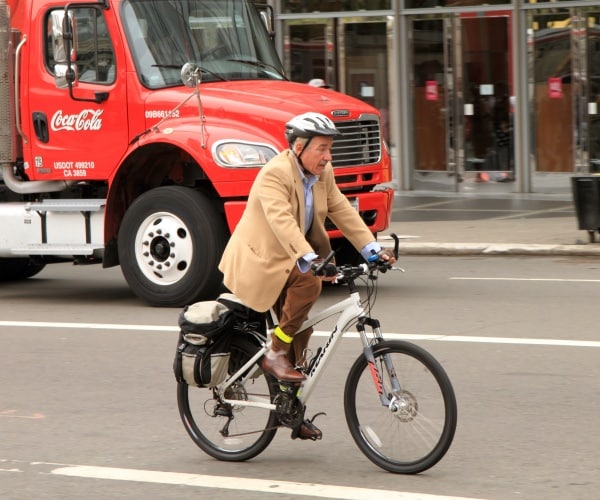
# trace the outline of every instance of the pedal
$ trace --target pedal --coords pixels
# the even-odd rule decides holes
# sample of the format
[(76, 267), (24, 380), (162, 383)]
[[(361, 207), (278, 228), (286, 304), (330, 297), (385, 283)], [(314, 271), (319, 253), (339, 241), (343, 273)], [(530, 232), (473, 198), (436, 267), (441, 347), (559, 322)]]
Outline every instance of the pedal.
[(314, 441), (322, 439), (322, 434), (321, 430), (317, 428), (314, 422), (317, 416), (326, 415), (326, 412), (319, 412), (310, 419), (306, 419), (301, 422), (295, 427), (293, 428), (291, 436), (292, 439), (312, 440)]

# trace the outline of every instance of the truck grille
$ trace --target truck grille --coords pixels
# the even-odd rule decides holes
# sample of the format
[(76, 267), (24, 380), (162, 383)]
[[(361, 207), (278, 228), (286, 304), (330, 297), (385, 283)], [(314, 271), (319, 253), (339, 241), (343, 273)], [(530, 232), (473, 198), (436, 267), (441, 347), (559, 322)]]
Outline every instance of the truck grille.
[(332, 155), (333, 159), (332, 163), (333, 167), (342, 167), (366, 165), (378, 163), (381, 157), (381, 137), (379, 121), (377, 115), (363, 115), (358, 120), (335, 122), (336, 127), (343, 134), (335, 139), (332, 150)]

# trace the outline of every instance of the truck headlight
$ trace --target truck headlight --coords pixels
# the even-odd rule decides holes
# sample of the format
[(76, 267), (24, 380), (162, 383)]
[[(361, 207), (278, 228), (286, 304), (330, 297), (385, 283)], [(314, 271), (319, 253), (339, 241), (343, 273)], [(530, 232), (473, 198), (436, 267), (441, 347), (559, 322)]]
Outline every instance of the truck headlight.
[(236, 141), (220, 141), (213, 146), (213, 157), (215, 161), (219, 166), (227, 168), (252, 168), (261, 167), (278, 153), (271, 145)]

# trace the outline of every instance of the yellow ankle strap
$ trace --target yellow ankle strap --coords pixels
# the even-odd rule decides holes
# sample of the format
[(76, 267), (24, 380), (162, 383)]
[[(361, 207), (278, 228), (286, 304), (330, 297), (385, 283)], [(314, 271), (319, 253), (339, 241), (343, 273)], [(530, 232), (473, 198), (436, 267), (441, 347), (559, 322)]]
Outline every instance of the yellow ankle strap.
[(293, 337), (288, 335), (278, 326), (277, 326), (274, 331), (275, 336), (280, 340), (285, 343), (288, 344), (292, 343), (293, 339)]

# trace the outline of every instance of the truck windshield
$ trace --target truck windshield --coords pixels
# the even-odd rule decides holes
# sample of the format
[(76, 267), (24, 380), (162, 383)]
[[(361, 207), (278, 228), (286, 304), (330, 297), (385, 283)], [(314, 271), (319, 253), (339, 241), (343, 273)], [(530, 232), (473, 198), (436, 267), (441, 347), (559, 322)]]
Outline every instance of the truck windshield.
[(251, 2), (242, 0), (127, 0), (122, 3), (124, 25), (139, 77), (144, 85), (152, 89), (181, 85), (181, 67), (187, 62), (195, 63), (201, 68), (203, 82), (230, 80), (285, 79), (283, 68), (258, 12)]

